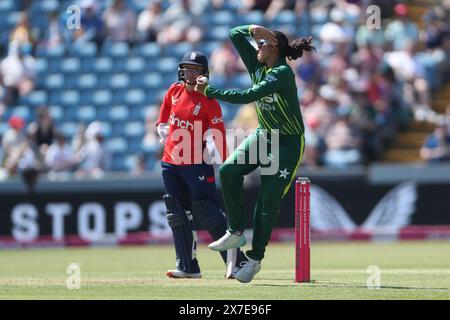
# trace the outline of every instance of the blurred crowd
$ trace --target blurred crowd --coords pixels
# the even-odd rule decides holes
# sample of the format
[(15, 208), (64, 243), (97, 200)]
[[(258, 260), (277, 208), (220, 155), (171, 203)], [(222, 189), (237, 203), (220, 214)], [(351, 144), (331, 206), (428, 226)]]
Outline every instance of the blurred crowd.
[[(65, 27), (65, 10), (50, 13), (48, 29), (36, 31), (31, 27), (27, 10), (33, 1), (21, 0), (20, 5), (23, 11), (7, 42), (0, 47), (4, 57), (0, 63), (0, 117), (8, 106), (15, 105), (18, 98), (31, 92), (36, 84), (37, 67), (33, 52), (39, 48), (47, 48), (64, 44), (68, 49), (94, 41), (99, 47), (108, 42), (125, 42), (132, 46), (137, 43), (153, 42), (163, 47), (180, 42), (200, 43), (204, 39), (207, 26), (203, 17), (219, 10), (230, 10), (238, 16), (258, 11), (263, 13), (266, 26), (270, 27), (279, 14), (287, 10), (294, 12), (297, 18), (313, 21), (303, 33), (313, 35), (317, 51), (305, 53), (302, 59), (290, 62), (297, 77), (301, 107), (306, 127), (306, 151), (303, 164), (310, 167), (323, 166), (342, 167), (352, 165), (363, 165), (379, 159), (398, 131), (407, 129), (413, 119), (435, 123), (437, 129), (426, 141), (420, 153), (426, 161), (449, 160), (450, 120), (450, 107), (446, 116), (436, 114), (430, 107), (431, 96), (450, 79), (449, 65), (450, 43), (449, 25), (450, 17), (450, 1), (441, 1), (438, 5), (430, 6), (423, 18), (423, 29), (411, 20), (407, 5), (400, 1), (354, 0), (329, 1), (325, 0), (248, 0), (236, 1), (214, 0), (149, 0), (147, 8), (139, 12), (131, 9), (124, 0), (112, 0), (104, 9), (101, 1), (87, 0), (74, 1), (81, 7), (81, 28), (74, 31)], [(97, 121), (85, 127), (81, 125), (76, 135), (69, 141), (55, 128), (48, 110), (44, 105), (36, 112), (37, 118), (28, 125), (18, 115), (0, 121), (8, 121), (9, 128), (1, 138), (0, 158), (4, 176), (28, 170), (44, 171), (56, 178), (68, 173), (81, 177), (101, 177), (110, 167), (111, 157), (105, 142), (104, 125)], [(209, 56), (212, 82), (222, 83), (246, 74), (245, 69), (230, 41), (226, 40)], [(233, 120), (225, 124), (230, 128), (253, 128), (258, 126), (253, 104), (239, 107)], [(154, 124), (158, 113), (157, 107), (145, 120), (146, 133), (142, 141), (143, 148), (159, 150)], [(373, 4), (380, 6), (381, 20), (380, 28), (368, 28), (366, 7)], [(150, 168), (145, 167), (145, 156), (139, 153), (131, 170), (135, 175)], [(299, 35), (287, 26), (281, 28), (291, 39)]]

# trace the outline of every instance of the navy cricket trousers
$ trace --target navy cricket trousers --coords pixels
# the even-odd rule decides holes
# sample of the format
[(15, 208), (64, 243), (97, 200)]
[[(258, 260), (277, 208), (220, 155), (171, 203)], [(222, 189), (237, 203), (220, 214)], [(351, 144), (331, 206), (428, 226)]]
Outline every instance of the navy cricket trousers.
[(219, 206), (218, 195), (215, 182), (214, 170), (212, 165), (204, 164), (197, 164), (181, 166), (182, 165), (175, 165), (165, 162), (161, 162), (162, 170), (163, 183), (166, 189), (166, 193), (178, 200), (185, 210), (191, 210), (191, 204), (195, 201), (208, 199), (214, 202)]

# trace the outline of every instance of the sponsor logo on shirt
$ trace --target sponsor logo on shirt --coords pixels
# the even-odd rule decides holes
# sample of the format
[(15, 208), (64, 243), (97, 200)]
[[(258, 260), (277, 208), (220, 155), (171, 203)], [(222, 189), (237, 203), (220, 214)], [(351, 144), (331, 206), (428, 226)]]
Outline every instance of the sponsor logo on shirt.
[(191, 114), (198, 116), (199, 113), (201, 108), (201, 104), (197, 104), (194, 108), (193, 113)]
[(225, 121), (223, 121), (223, 117), (217, 117), (217, 116), (213, 118), (211, 122), (213, 123), (211, 124), (215, 124), (222, 123)]
[(194, 130), (194, 126), (190, 121), (186, 120), (181, 120), (175, 116), (175, 112), (170, 115), (170, 124), (175, 126), (179, 128), (186, 129)]
[(275, 106), (273, 105), (268, 104), (260, 102), (259, 100), (256, 104), (259, 109), (266, 111), (275, 111)]
[(270, 83), (277, 81), (277, 78), (272, 75), (268, 74), (268, 76), (267, 74), (264, 80)]

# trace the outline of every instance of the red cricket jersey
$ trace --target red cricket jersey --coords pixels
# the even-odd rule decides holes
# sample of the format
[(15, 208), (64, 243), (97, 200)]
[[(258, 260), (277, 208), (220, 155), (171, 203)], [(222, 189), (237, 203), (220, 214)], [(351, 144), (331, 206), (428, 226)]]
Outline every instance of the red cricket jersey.
[(222, 161), (225, 161), (227, 154), (225, 129), (222, 114), (221, 108), (217, 100), (209, 98), (197, 92), (193, 91), (189, 92), (183, 83), (179, 82), (171, 85), (167, 93), (161, 106), (159, 118), (156, 124), (165, 123), (169, 124), (169, 132), (166, 141), (162, 161), (173, 164), (182, 165), (199, 164), (203, 163), (203, 155), (206, 145), (205, 132), (211, 129), (216, 129), (211, 131), (215, 145), (220, 154)]

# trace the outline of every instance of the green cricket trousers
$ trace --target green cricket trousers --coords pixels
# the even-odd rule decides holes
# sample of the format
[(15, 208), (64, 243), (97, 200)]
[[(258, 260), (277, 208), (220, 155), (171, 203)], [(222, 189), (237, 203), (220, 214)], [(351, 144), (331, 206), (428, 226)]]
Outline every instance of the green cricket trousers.
[[(294, 179), (302, 158), (305, 143), (304, 134), (298, 135), (264, 135), (264, 130), (256, 129), (254, 133), (248, 136), (241, 144), (227, 159), (220, 168), (220, 174), (222, 193), (227, 214), (230, 232), (243, 231), (246, 225), (246, 215), (243, 203), (243, 186), (244, 176), (261, 166), (261, 188), (254, 211), (253, 222), (254, 233), (253, 231), (252, 249), (246, 252), (248, 257), (255, 260), (263, 260), (265, 249), (278, 219), (280, 205), (282, 199), (287, 193)], [(269, 166), (276, 167), (276, 173), (272, 170), (271, 174), (263, 173)], [(277, 137), (279, 144), (278, 153), (274, 145)], [(261, 143), (267, 143), (267, 148), (261, 148)], [(257, 156), (253, 155), (257, 149)], [(269, 165), (267, 159), (267, 156), (270, 160)]]

